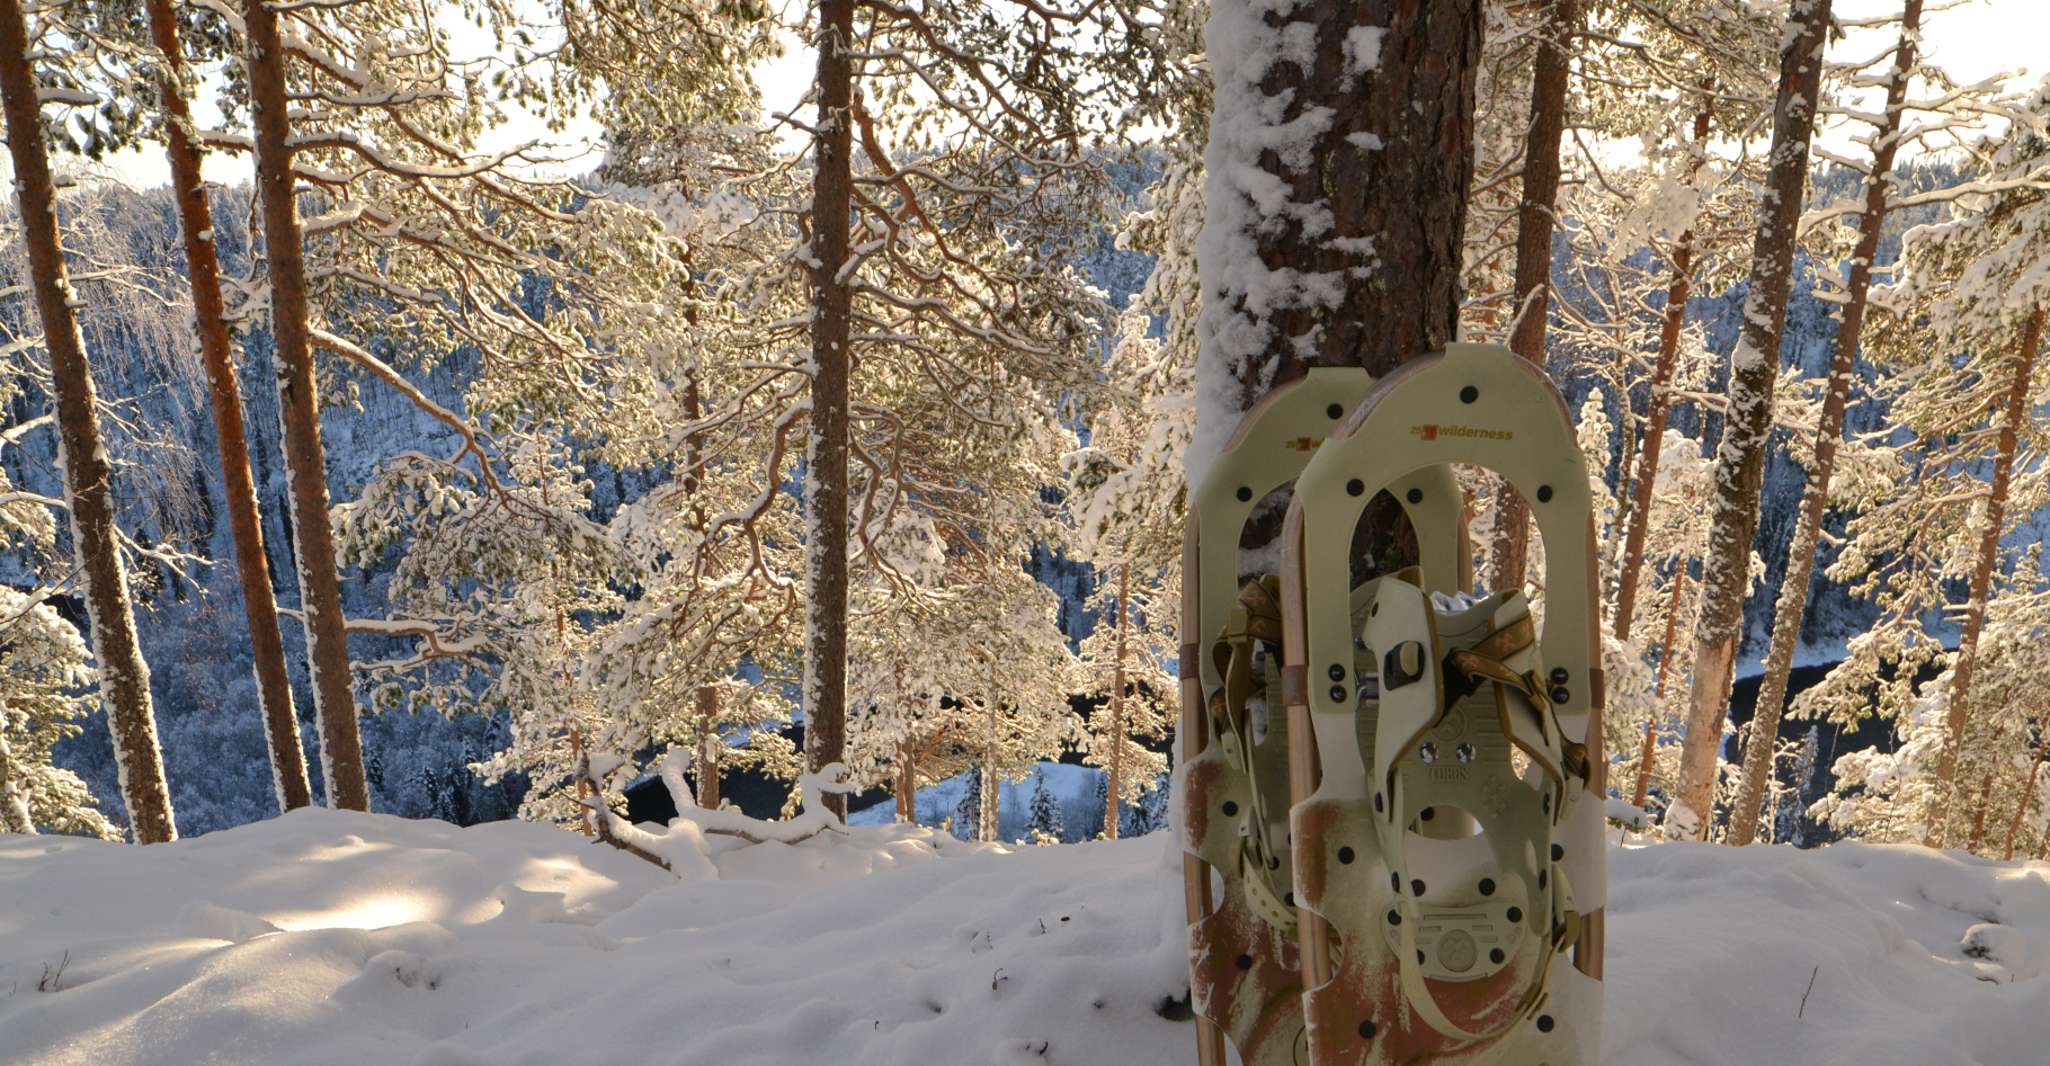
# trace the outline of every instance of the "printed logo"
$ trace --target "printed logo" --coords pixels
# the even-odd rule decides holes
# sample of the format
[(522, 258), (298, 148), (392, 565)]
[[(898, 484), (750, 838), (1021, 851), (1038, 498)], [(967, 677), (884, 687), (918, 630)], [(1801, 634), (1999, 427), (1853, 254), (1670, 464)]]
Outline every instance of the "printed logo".
[(1411, 434), (1424, 441), (1436, 441), (1442, 437), (1506, 441), (1514, 439), (1514, 432), (1458, 425), (1417, 424), (1410, 427)]
[(1318, 439), (1305, 436), (1282, 442), (1284, 447), (1293, 450), (1304, 452), (1312, 452), (1322, 442)]

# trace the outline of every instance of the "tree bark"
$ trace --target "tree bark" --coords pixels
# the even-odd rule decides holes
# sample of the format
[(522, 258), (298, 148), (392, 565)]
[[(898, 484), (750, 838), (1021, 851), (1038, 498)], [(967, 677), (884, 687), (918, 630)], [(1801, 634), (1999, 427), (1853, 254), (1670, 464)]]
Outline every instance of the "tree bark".
[(2037, 782), (2046, 758), (2050, 758), (2050, 718), (2038, 720), (2039, 740), (2036, 759), (2032, 764), (2023, 795), (2007, 827), (2003, 850), (2003, 861), (2011, 861), (2014, 856), (2016, 834), (2032, 803)]
[(1124, 710), (1126, 691), (1126, 658), (1128, 650), (1129, 564), (1121, 564), (1119, 568), (1114, 672), (1111, 696), (1111, 732), (1113, 745), (1106, 785), (1106, 807), (1103, 830), (1104, 839), (1117, 839), (1125, 743)]
[(236, 375), (220, 280), (221, 270), (213, 238), (213, 221), (201, 171), (201, 152), (193, 138), (193, 124), (182, 86), (184, 59), (172, 0), (150, 0), (148, 10), (153, 42), (165, 60), (158, 88), (165, 115), (166, 150), (187, 263), (197, 336), (208, 383), (221, 460), (223, 492), (228, 508), (239, 581), (244, 600), (259, 703), (273, 773), (274, 791), (282, 812), (311, 804), (311, 794), (265, 548), (258, 496), (250, 463), (241, 393)]
[(1704, 836), (1712, 822), (1719, 752), (1749, 576), (1749, 559), (1758, 524), (1758, 509), (1791, 276), (1794, 242), (1809, 176), (1809, 151), (1819, 94), (1823, 50), (1831, 20), (1832, 0), (1814, 0), (1792, 9), (1781, 58), (1770, 171), (1756, 234), (1744, 323), (1731, 363), (1728, 409), (1717, 461), (1712, 524), (1705, 555), (1687, 730), (1682, 746), (1680, 802), (1697, 820), (1692, 832)]
[(894, 787), (897, 820), (906, 823), (915, 822), (915, 784), (916, 754), (910, 742), (899, 744), (897, 772), (894, 781)]
[[(851, 139), (853, 0), (820, 0), (817, 77), (819, 116), (816, 140), (812, 226), (812, 377), (807, 470), (807, 575), (804, 707), (807, 769), (812, 772), (844, 758), (848, 569), (848, 421), (851, 321), (851, 280), (840, 276), (849, 254), (852, 175)], [(829, 794), (817, 800), (844, 818), (845, 795)]]
[[(1661, 453), (1671, 407), (1670, 387), (1677, 368), (1677, 350), (1692, 289), (1696, 235), (1691, 227), (1681, 233), (1671, 253), (1672, 277), (1667, 293), (1644, 427), (1637, 448), (1638, 469), (1633, 483), (1611, 629), (1618, 640), (1628, 642), (1631, 631)], [(1708, 135), (1713, 113), (1711, 104), (1705, 103), (1694, 118), (1693, 133), (1697, 152), (1692, 174), (1698, 179), (1706, 157), (1701, 149)], [(1705, 83), (1705, 92), (1713, 83)]]
[[(2003, 417), (1977, 545), (1966, 610), (1961, 627), (1960, 644), (1947, 695), (1945, 742), (1939, 759), (1936, 798), (1929, 813), (1927, 846), (1943, 847), (1944, 826), (1955, 791), (1956, 767), (1966, 727), (1979, 640), (1982, 632), (1992, 576), (1995, 569), (2021, 424), (2028, 414), (2028, 391), (2040, 349), (2045, 317), (2044, 309), (2036, 308), (2027, 321), (2020, 350), (2014, 361), (2014, 376), (2004, 399)], [(1982, 804), (1974, 816), (1969, 845), (1976, 850), (1983, 832), (1984, 812)]]
[(295, 198), (285, 54), (275, 10), (263, 0), (244, 0), (249, 91), (255, 144), (256, 172), (271, 293), (272, 319), (283, 444), (307, 643), (327, 802), (334, 809), (368, 810), (368, 791), (356, 719), (349, 656), (328, 501), (316, 379), (310, 340), (309, 307), (301, 233)]
[(34, 296), (50, 363), (76, 566), (84, 588), (93, 651), (99, 668), (101, 696), (107, 707), (123, 799), (136, 843), (167, 842), (177, 835), (155, 726), (148, 671), (139, 646), (120, 547), (111, 482), (112, 465), (97, 417), (96, 387), (73, 308), (75, 299), (64, 260), (56, 210), (56, 193), (43, 140), (38, 86), (27, 53), (27, 29), (20, 0), (0, 0), (0, 91)]
[[(1545, 344), (1560, 168), (1560, 147), (1564, 129), (1571, 40), (1579, 25), (1579, 0), (1550, 0), (1534, 69), (1530, 121), (1525, 140), (1514, 281), (1516, 311), (1509, 346), (1520, 357), (1541, 367), (1545, 364)], [(1506, 482), (1498, 479), (1495, 512), (1495, 531), (1489, 587), (1496, 590), (1522, 589), (1526, 576), (1530, 520), (1527, 502)]]
[(717, 690), (709, 686), (702, 686), (696, 690), (697, 710), (700, 726), (696, 757), (697, 797), (699, 806), (708, 809), (717, 809), (721, 801), (720, 761), (720, 739), (714, 724), (717, 711)]
[(1727, 842), (1738, 847), (1753, 842), (1774, 765), (1776, 743), (1794, 653), (1803, 620), (1843, 427), (1854, 364), (1859, 352), (1875, 258), (1889, 206), (1889, 185), (1897, 151), (1903, 104), (1916, 63), (1922, 0), (1905, 0), (1894, 70), (1889, 78), (1885, 116), (1876, 132), (1873, 168), (1866, 184), (1866, 200), (1851, 264), (1842, 319), (1813, 446), (1813, 456), (1789, 553), (1788, 571), (1781, 586), (1768, 653), (1745, 754), (1743, 780), (1732, 816)]
[(26, 789), (22, 782), (23, 769), (16, 765), (6, 733), (6, 726), (9, 715), (4, 694), (0, 694), (0, 831), (31, 835), (37, 832), (27, 801)]

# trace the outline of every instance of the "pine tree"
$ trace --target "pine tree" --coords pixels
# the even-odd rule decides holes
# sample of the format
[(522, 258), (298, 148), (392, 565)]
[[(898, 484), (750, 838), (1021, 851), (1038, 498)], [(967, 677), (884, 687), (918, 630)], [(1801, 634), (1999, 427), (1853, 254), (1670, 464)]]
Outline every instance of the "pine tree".
[(89, 57), (90, 50), (74, 47), (78, 29), (40, 20), (32, 33), (19, 0), (0, 0), (0, 93), (36, 303), (54, 387), (73, 546), (91, 624), (92, 640), (133, 837), (138, 844), (175, 840), (176, 830), (158, 742), (147, 667), (139, 648), (112, 494), (112, 467), (99, 421), (95, 383), (74, 311), (74, 296), (59, 235), (55, 188), (44, 138), (45, 125), (40, 93), (44, 79), (67, 80), (68, 72), (37, 71), (32, 57)]
[(1043, 769), (1034, 774), (1034, 788), (1030, 801), (1027, 831), (1029, 842), (1042, 845), (1061, 843), (1063, 829), (1060, 808), (1047, 787), (1045, 774)]
[(1780, 65), (1781, 92), (1775, 110), (1771, 171), (1757, 230), (1742, 335), (1732, 357), (1724, 435), (1718, 450), (1713, 525), (1709, 534), (1695, 644), (1694, 666), (1677, 801), (1665, 816), (1670, 832), (1699, 838), (1712, 822), (1724, 721), (1749, 572), (1786, 308), (1791, 289), (1794, 242), (1807, 187), (1809, 150), (1819, 101), (1824, 47), (1830, 23), (1831, 0), (1809, 0), (1790, 9)]
[(965, 775), (965, 787), (961, 798), (957, 803), (952, 818), (952, 834), (962, 840), (981, 840), (983, 777), (980, 768), (972, 768)]

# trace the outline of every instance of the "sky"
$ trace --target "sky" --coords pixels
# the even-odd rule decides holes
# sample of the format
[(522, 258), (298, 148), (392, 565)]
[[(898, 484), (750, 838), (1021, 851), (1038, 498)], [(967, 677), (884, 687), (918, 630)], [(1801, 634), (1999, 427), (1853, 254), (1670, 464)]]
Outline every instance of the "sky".
[[(2050, 71), (2050, 0), (1970, 0), (1946, 10), (1938, 10), (1947, 0), (1935, 0), (1925, 16), (1925, 49), (1960, 81), (1969, 82), (2003, 73), (2035, 68), (2023, 85)], [(493, 148), (534, 140), (556, 143), (570, 170), (582, 170), (596, 162), (601, 129), (586, 117), (573, 121), (565, 134), (550, 134), (534, 116), (522, 114), (495, 132), (484, 147)], [(770, 109), (788, 109), (801, 97), (813, 70), (810, 52), (793, 40), (784, 57), (761, 64), (755, 72)], [(125, 152), (109, 159), (104, 167), (110, 176), (139, 188), (166, 184), (169, 176), (160, 151), (146, 148)], [(1835, 12), (1842, 19), (1860, 19), (1899, 11), (1899, 0), (1836, 0)], [(231, 183), (247, 179), (247, 162), (239, 158), (214, 152), (207, 172), (209, 179)], [(1845, 41), (1832, 58), (1877, 52), (1878, 37)], [(1825, 134), (1824, 142), (1841, 149), (1849, 143)], [(203, 123), (210, 117), (203, 107), (199, 118)]]

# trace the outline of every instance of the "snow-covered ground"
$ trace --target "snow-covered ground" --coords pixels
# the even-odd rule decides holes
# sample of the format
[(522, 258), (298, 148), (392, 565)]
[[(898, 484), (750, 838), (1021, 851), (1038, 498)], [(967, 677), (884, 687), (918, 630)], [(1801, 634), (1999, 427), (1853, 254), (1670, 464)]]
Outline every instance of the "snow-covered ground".
[[(1002, 851), (907, 827), (862, 827), (789, 846), (716, 838), (716, 879), (687, 880), (558, 830), (508, 822), (458, 829), (441, 823), (315, 810), (148, 849), (65, 838), (0, 837), (0, 1062), (30, 1064), (359, 1063), (482, 1066), (611, 1062), (720, 1066), (832, 1064), (1137, 1066), (1193, 1062), (1191, 1026), (1159, 1011), (1183, 989), (1178, 883), (1161, 838)], [(2039, 1066), (2050, 1041), (2050, 865), (1992, 863), (1916, 849), (1841, 845), (1821, 850), (1663, 845), (1614, 853), (1608, 981), (1607, 1066)]]

